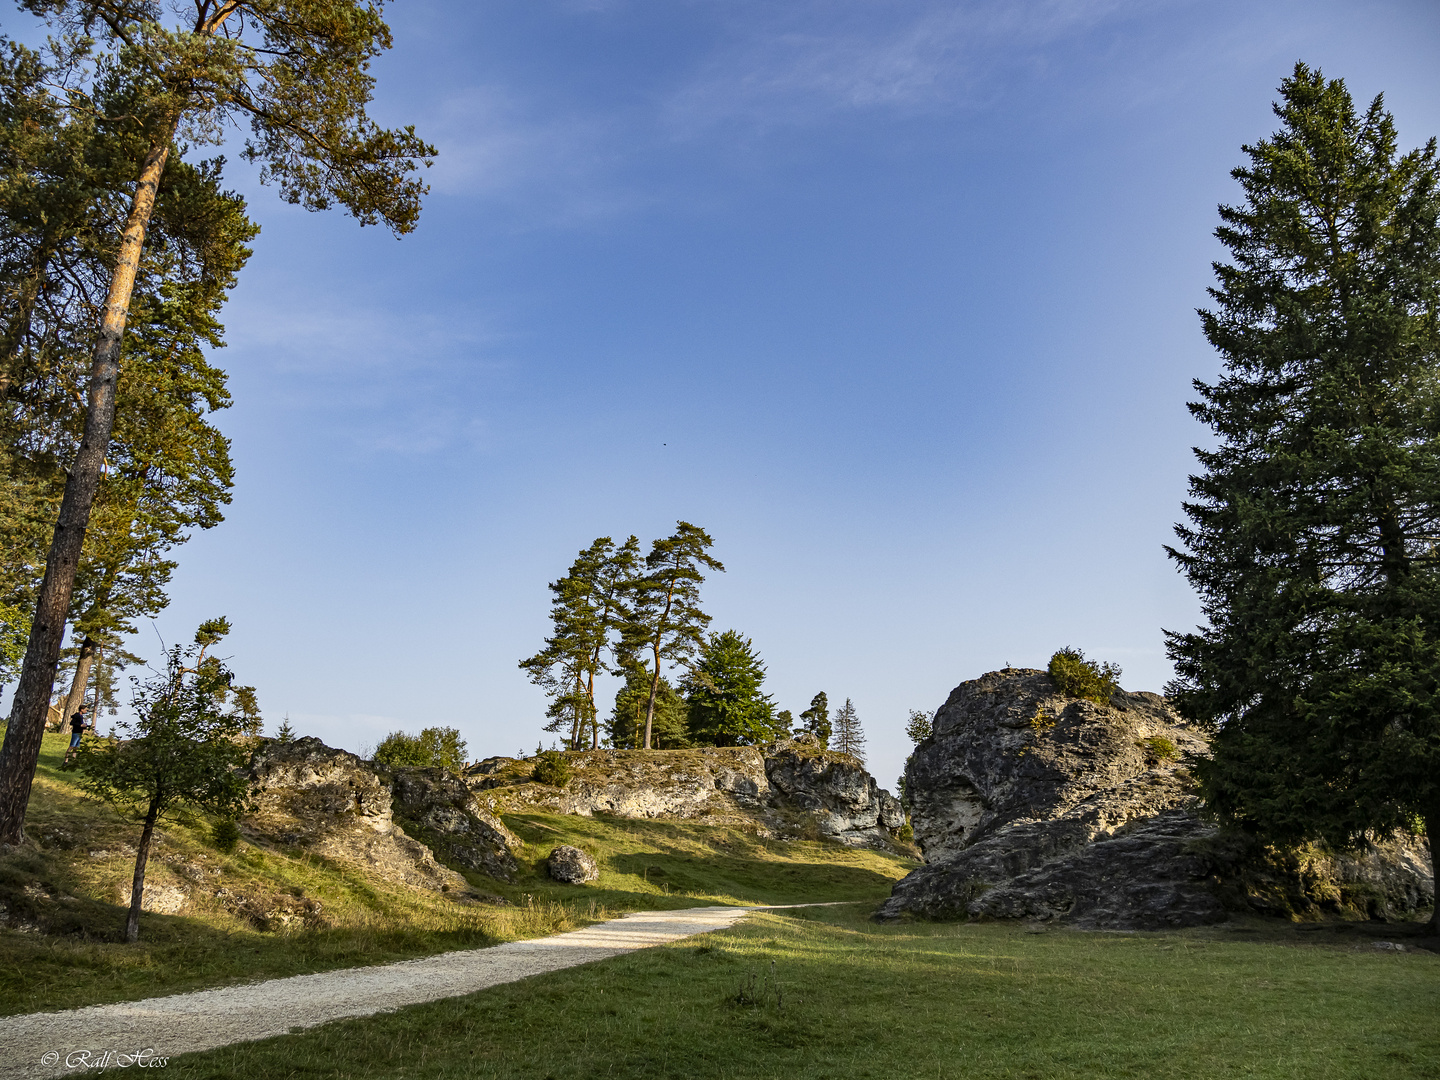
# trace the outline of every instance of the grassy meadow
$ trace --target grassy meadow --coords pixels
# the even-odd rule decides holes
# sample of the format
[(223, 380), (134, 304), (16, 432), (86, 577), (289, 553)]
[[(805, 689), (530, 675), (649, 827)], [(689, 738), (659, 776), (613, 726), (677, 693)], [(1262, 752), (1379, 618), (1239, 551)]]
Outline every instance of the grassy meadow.
[(1230, 1077), (1379, 1080), (1440, 1076), (1440, 957), (1424, 952), (1380, 951), (1359, 931), (1306, 933), (1283, 924), (1155, 934), (1091, 934), (994, 923), (874, 925), (861, 905), (753, 915), (735, 928), (655, 949), (371, 1018), (342, 1021), (304, 1033), (169, 1059), (170, 1080), (403, 1077), (418, 1080), (587, 1080), (600, 1077), (753, 1080), (921, 1080), (1084, 1080)]
[[(36, 846), (0, 857), (0, 1016), (94, 1004), (472, 948), (569, 929), (627, 911), (715, 903), (792, 903), (841, 900), (879, 901), (913, 864), (898, 856), (817, 842), (771, 842), (738, 830), (680, 823), (538, 815), (507, 816), (508, 825), (526, 841), (514, 884), (467, 872), (474, 889), (501, 902), (472, 902), (380, 883), (347, 865), (305, 853), (243, 844), (230, 856), (214, 848), (207, 819), (181, 817), (164, 824), (146, 876), (150, 885), (183, 887), (192, 899), (185, 915), (144, 914), (141, 943), (130, 947), (120, 942), (139, 827), (77, 791), (73, 775), (59, 770), (67, 736), (46, 735), (26, 828)], [(555, 884), (545, 873), (543, 862), (555, 843), (575, 843), (595, 855), (601, 866), (600, 882), (582, 887)], [(254, 909), (319, 907), (315, 916), (266, 929), (233, 906), (235, 895), (251, 898)], [(230, 893), (229, 904), (213, 894)]]

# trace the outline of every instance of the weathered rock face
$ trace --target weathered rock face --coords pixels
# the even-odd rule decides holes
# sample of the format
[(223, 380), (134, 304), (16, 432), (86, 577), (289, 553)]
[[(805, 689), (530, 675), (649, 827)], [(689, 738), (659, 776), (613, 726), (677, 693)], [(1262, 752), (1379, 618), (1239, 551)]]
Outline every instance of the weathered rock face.
[(258, 749), (251, 761), (251, 777), (256, 789), (256, 811), (241, 823), (246, 832), (278, 844), (308, 848), (326, 856), (353, 863), (375, 876), (414, 887), (439, 890), (462, 889), (467, 886), (462, 876), (438, 863), (429, 848), (408, 836), (393, 820), (391, 789), (358, 756), (333, 748), (315, 738), (301, 738), (288, 743), (268, 742)]
[(818, 753), (802, 744), (790, 743), (772, 747), (765, 758), (765, 772), (771, 788), (771, 806), (778, 811), (790, 808), (815, 817), (818, 829), (822, 834), (851, 843), (885, 842), (905, 824), (905, 812), (898, 799), (879, 787), (874, 779), (864, 768), (840, 755)]
[(547, 870), (551, 879), (570, 884), (582, 884), (599, 879), (599, 871), (595, 859), (583, 850), (570, 845), (558, 845), (551, 852), (547, 861)]
[(441, 768), (406, 768), (394, 770), (389, 777), (395, 814), (418, 837), (422, 839), (447, 862), (485, 873), (509, 882), (519, 870), (512, 851), (524, 845), (499, 819), (479, 805), (469, 787), (453, 773)]
[(672, 818), (751, 827), (768, 834), (804, 829), (851, 844), (884, 843), (905, 823), (900, 802), (878, 787), (872, 777), (853, 760), (802, 743), (784, 743), (770, 747), (704, 748), (664, 751), (584, 751), (565, 754), (574, 775), (562, 789), (533, 781), (533, 763), (525, 759), (491, 758), (470, 769), (466, 778), (483, 805), (493, 812), (533, 809), (552, 813), (588, 815), (599, 813), (638, 818)]
[(960, 685), (935, 717), (934, 734), (917, 748), (906, 772), (914, 833), (928, 864), (899, 882), (878, 917), (914, 914), (940, 918), (989, 917), (1054, 919), (1090, 928), (1157, 928), (1219, 922), (1238, 906), (1252, 910), (1367, 909), (1400, 914), (1434, 903), (1424, 850), (1399, 838), (1358, 859), (1245, 850), (1197, 817), (1198, 803), (1178, 754), (1205, 752), (1205, 742), (1153, 694), (1118, 692), (1107, 706), (1063, 697), (1044, 671), (1008, 669)]

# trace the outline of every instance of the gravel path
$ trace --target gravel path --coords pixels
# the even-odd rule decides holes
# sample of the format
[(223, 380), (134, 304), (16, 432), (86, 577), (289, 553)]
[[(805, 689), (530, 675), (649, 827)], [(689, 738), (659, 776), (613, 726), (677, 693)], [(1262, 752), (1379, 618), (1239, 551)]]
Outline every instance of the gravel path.
[(472, 992), (545, 972), (570, 967), (732, 926), (754, 908), (705, 907), (679, 910), (636, 913), (576, 931), (482, 949), (448, 953), (411, 961), (292, 977), (218, 989), (66, 1011), (0, 1018), (0, 1078), (59, 1076), (79, 1070), (163, 1064), (167, 1056), (280, 1035), (347, 1017), (363, 1016)]

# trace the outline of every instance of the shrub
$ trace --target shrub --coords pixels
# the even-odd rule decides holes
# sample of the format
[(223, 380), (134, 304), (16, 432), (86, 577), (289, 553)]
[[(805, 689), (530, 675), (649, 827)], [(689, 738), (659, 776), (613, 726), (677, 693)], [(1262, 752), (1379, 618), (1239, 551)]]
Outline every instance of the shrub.
[(1049, 663), (1048, 672), (1058, 689), (1068, 697), (1083, 698), (1103, 704), (1107, 703), (1112, 695), (1119, 690), (1120, 667), (1109, 663), (1098, 664), (1086, 658), (1081, 650), (1066, 646), (1053, 654)]
[(559, 788), (564, 787), (570, 780), (573, 774), (570, 764), (561, 752), (553, 750), (539, 752), (533, 774), (533, 778), (540, 783)]
[(417, 736), (401, 731), (392, 732), (375, 749), (374, 760), (392, 767), (443, 767), (458, 771), (464, 767), (466, 746), (457, 729), (450, 727), (433, 727), (423, 729)]
[(232, 818), (222, 818), (213, 825), (211, 831), (211, 838), (217, 848), (223, 853), (230, 854), (234, 852), (237, 846), (241, 835), (237, 822)]
[(908, 819), (897, 832), (897, 838), (903, 842), (913, 842), (914, 838), (914, 831), (911, 823)]
[(1179, 758), (1179, 750), (1175, 742), (1166, 736), (1153, 736), (1143, 740), (1143, 745), (1146, 751), (1147, 760), (1156, 763)]

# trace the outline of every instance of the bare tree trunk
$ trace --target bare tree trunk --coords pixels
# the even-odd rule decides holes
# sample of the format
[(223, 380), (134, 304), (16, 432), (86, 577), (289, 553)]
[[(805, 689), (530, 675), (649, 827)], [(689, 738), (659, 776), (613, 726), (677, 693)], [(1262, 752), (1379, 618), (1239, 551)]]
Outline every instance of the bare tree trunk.
[(40, 748), (77, 568), (114, 423), (121, 344), (145, 236), (176, 127), (172, 122), (146, 153), (122, 239), (93, 356), (83, 438), (67, 480), (4, 742), (0, 749), (0, 845), (23, 844), (25, 815)]
[[(1437, 859), (1437, 850), (1440, 850), (1440, 806), (1436, 806), (1432, 811), (1424, 816), (1428, 844), (1431, 856), (1432, 878), (1440, 887), (1440, 875), (1436, 873), (1440, 866), (1440, 859)], [(1429, 932), (1434, 935), (1440, 935), (1440, 895), (1432, 910), (1432, 915), (1428, 925)]]
[(155, 824), (158, 817), (159, 803), (157, 799), (152, 801), (145, 820), (138, 848), (132, 886), (132, 897), (125, 930), (125, 943), (130, 944), (137, 943), (139, 936), (139, 924), (142, 907), (145, 877)]
[(68, 720), (83, 704), (89, 677), (96, 655), (96, 646), (91, 636), (87, 635), (82, 640), (71, 685), (63, 706), (63, 717)]

